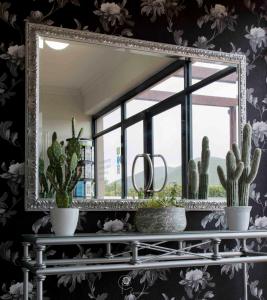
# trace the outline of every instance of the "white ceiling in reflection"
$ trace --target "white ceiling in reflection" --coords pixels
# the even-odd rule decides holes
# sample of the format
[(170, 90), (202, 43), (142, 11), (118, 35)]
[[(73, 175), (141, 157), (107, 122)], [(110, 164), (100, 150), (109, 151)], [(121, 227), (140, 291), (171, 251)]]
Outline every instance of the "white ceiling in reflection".
[[(177, 59), (154, 55), (144, 55), (137, 52), (122, 51), (113, 47), (100, 46), (83, 43), (69, 42), (68, 46), (61, 50), (56, 50), (47, 45), (45, 39), (39, 48), (39, 52), (40, 62), (39, 66), (40, 70), (40, 87), (42, 91), (65, 89), (78, 90), (83, 98), (84, 102), (84, 110), (89, 114), (93, 114), (113, 101), (117, 98), (138, 85)], [(49, 39), (49, 43), (54, 42)], [(60, 41), (61, 45), (65, 44)]]

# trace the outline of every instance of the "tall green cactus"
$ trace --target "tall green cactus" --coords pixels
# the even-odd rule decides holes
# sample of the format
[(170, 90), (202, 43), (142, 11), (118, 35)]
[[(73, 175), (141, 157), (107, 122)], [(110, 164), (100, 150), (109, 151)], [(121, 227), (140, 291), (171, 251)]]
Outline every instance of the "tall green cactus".
[(199, 183), (198, 199), (207, 199), (208, 197), (208, 193), (209, 177), (208, 173), (210, 157), (209, 142), (208, 136), (204, 136), (202, 140), (202, 144), (201, 161), (198, 162)]
[(261, 156), (261, 149), (257, 148), (255, 150), (251, 161), (251, 142), (252, 130), (251, 125), (247, 123), (243, 129), (243, 135), (241, 153), (237, 144), (233, 144), (232, 146), (237, 162), (243, 161), (244, 168), (238, 184), (238, 190), (239, 206), (248, 206), (249, 198), (249, 191), (251, 183), (253, 182), (257, 174), (259, 167)]
[(72, 120), (72, 138), (68, 140), (67, 146), (64, 150), (64, 144), (57, 141), (57, 136), (56, 132), (53, 133), (51, 146), (47, 149), (47, 153), (49, 160), (49, 165), (47, 169), (46, 175), (51, 184), (56, 192), (56, 201), (57, 207), (62, 208), (66, 208), (71, 206), (72, 200), (72, 192), (76, 185), (81, 175), (81, 168), (78, 167), (78, 163), (80, 155), (80, 148), (79, 139), (82, 132), (82, 128), (76, 138), (75, 134), (74, 117)]
[(191, 159), (188, 164), (188, 199), (196, 199), (198, 198), (198, 194), (199, 180), (197, 166), (196, 162), (192, 159)]
[(227, 197), (227, 206), (237, 206), (239, 205), (238, 196), (238, 181), (242, 174), (244, 167), (244, 163), (241, 161), (237, 161), (234, 153), (230, 150), (227, 154), (226, 159), (226, 164), (227, 176), (225, 176), (224, 172), (221, 166), (217, 166), (217, 171), (220, 181), (222, 185), (226, 191)]

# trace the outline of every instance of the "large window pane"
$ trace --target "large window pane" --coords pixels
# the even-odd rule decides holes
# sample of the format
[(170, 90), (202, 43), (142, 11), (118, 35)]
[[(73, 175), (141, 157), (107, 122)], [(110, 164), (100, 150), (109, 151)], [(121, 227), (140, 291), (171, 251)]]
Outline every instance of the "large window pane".
[(96, 124), (96, 129), (97, 133), (98, 133), (120, 122), (121, 120), (121, 108), (119, 107), (115, 109), (101, 117), (97, 119)]
[(141, 93), (134, 98), (130, 100), (126, 103), (126, 116), (127, 118), (132, 116), (166, 99), (176, 93), (184, 89), (184, 72), (183, 68), (181, 68), (169, 76), (168, 76), (154, 85), (150, 88)]
[[(134, 125), (127, 128), (126, 132), (126, 136), (127, 162), (127, 184), (128, 190), (127, 194), (129, 198), (137, 197), (137, 194), (133, 187), (132, 182), (132, 169), (133, 163), (135, 156), (144, 152), (143, 143), (143, 122), (139, 122)], [(138, 158), (135, 169), (135, 177), (138, 188), (143, 188), (144, 182), (144, 162), (143, 158)]]
[(121, 130), (117, 129), (97, 138), (97, 194), (99, 198), (121, 198)]
[[(153, 143), (154, 153), (163, 155), (167, 163), (168, 169), (168, 179), (167, 184), (170, 185), (175, 183), (181, 186), (182, 179), (181, 178), (181, 109), (179, 105), (175, 107), (155, 116), (153, 119)], [(154, 161), (155, 172), (154, 187), (157, 189), (162, 186), (164, 178), (164, 171), (163, 164), (161, 159), (155, 158)]]
[(210, 145), (211, 156), (210, 160), (209, 173), (209, 196), (211, 197), (224, 196), (224, 190), (220, 186), (220, 182), (217, 173), (217, 166), (220, 165), (225, 169), (225, 156), (227, 152), (231, 147), (231, 126), (230, 109), (226, 107), (206, 106), (197, 105), (193, 105), (192, 109), (193, 125), (193, 157), (196, 161), (200, 160), (201, 154), (201, 145), (203, 136), (208, 136)]

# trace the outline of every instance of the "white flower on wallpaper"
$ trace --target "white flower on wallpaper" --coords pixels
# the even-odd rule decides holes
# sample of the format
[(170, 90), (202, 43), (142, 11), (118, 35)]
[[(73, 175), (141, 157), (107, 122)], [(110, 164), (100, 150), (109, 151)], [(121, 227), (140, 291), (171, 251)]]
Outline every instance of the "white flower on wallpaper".
[(216, 18), (221, 19), (219, 18), (224, 18), (228, 16), (228, 12), (226, 7), (223, 5), (219, 4), (215, 4), (215, 6), (213, 7), (211, 7), (210, 12), (211, 16), (216, 19)]
[(2, 121), (4, 122), (0, 122), (0, 138), (8, 142), (14, 146), (18, 146), (18, 134), (15, 130), (14, 132), (11, 127), (12, 127), (13, 123), (12, 121)]
[(158, 16), (161, 16), (165, 14), (165, 8), (166, 0), (142, 0), (141, 5), (141, 14), (143, 14), (147, 16), (151, 16), (150, 19), (151, 22), (155, 22)]
[(206, 5), (204, 9), (206, 13), (206, 14), (200, 17), (197, 21), (197, 24), (201, 29), (204, 24), (211, 22), (211, 24), (210, 29), (215, 30), (216, 28), (217, 32), (216, 35), (222, 33), (226, 28), (229, 30), (233, 31), (235, 30), (235, 26), (237, 22), (237, 14), (235, 14), (235, 10), (234, 8), (230, 9), (223, 5), (219, 4), (215, 4), (215, 5), (210, 7), (210, 10)]
[(27, 19), (29, 19), (27, 20), (33, 23), (41, 23), (43, 21), (44, 15), (41, 11), (37, 10), (34, 10), (30, 12), (30, 14)]
[(177, 45), (182, 46), (188, 46), (188, 41), (183, 39), (183, 36), (182, 38), (184, 31), (182, 30), (175, 30), (173, 34), (174, 40)]
[(110, 3), (109, 2), (105, 3), (102, 3), (100, 7), (100, 11), (105, 14), (108, 15), (119, 15), (121, 11), (121, 7), (115, 3), (114, 2)]
[(246, 26), (246, 31), (248, 32), (245, 36), (248, 40), (249, 38), (249, 43), (253, 51), (253, 52), (257, 52), (257, 49), (263, 47), (267, 47), (267, 30), (261, 27), (254, 27), (252, 26), (250, 30)]
[(173, 24), (175, 20), (179, 15), (181, 11), (185, 10), (185, 4), (183, 0), (141, 0), (141, 14), (150, 17), (150, 20), (152, 23), (156, 21), (158, 17), (165, 16), (167, 23), (167, 30), (170, 32), (174, 31), (173, 30)]
[(224, 211), (216, 211), (208, 214), (201, 220), (201, 226), (205, 229), (206, 229), (208, 224), (211, 225), (212, 225), (217, 229), (221, 230), (222, 229), (226, 229), (226, 224), (225, 215)]
[(256, 147), (264, 148), (265, 140), (267, 137), (267, 123), (263, 121), (257, 122), (259, 121), (257, 121), (252, 124), (252, 138), (254, 143)]
[(124, 227), (124, 223), (121, 221), (117, 219), (113, 220), (111, 220), (104, 223), (103, 228), (104, 231), (111, 232), (117, 232), (122, 231)]
[[(0, 58), (6, 61), (6, 64), (9, 69), (11, 73), (14, 77), (17, 77), (18, 75), (19, 70), (22, 71), (24, 70), (25, 66), (25, 62), (24, 58), (25, 56), (25, 52), (24, 45), (11, 45), (13, 46), (9, 46), (6, 52), (2, 54), (0, 54)], [(3, 47), (1, 50), (3, 51)]]
[(249, 282), (249, 287), (251, 295), (255, 297), (255, 298), (260, 300), (264, 300), (263, 293), (263, 289), (262, 289), (258, 287), (259, 283), (259, 282), (260, 281), (256, 280), (254, 281), (250, 283)]
[(0, 19), (5, 22), (9, 24), (13, 27), (15, 26), (16, 18), (17, 18), (16, 14), (10, 13), (9, 8), (10, 10), (11, 5), (12, 4), (6, 1), (4, 2), (0, 2)]
[[(7, 300), (23, 300), (23, 282), (18, 282), (16, 283), (12, 283), (8, 291), (4, 286), (4, 289), (6, 293), (0, 297), (0, 299)], [(28, 285), (29, 295), (29, 299), (33, 299), (33, 293), (32, 295), (33, 290), (33, 286), (31, 282), (30, 281)], [(2, 288), (3, 290), (3, 287)]]
[(13, 45), (15, 46), (10, 46), (8, 49), (8, 55), (9, 55), (14, 59), (16, 60), (21, 59), (25, 57), (25, 49), (24, 45)]
[(255, 229), (266, 230), (267, 228), (267, 217), (265, 216), (261, 217), (257, 217), (255, 220), (254, 225)]
[(208, 37), (203, 36), (199, 36), (197, 40), (193, 44), (193, 46), (197, 48), (208, 49), (214, 49), (215, 47), (215, 45), (209, 42), (211, 41), (206, 38)]
[(99, 17), (99, 20), (105, 32), (113, 34), (119, 33), (126, 36), (132, 36), (132, 32), (131, 28), (134, 24), (131, 16), (126, 8), (127, 0), (124, 0), (120, 3), (101, 1), (100, 5), (98, 0), (95, 1), (96, 10), (94, 10), (94, 14)]
[(133, 226), (129, 221), (130, 215), (131, 214), (127, 213), (124, 218), (120, 219), (109, 220), (111, 219), (105, 219), (104, 224), (99, 220), (98, 219), (97, 226), (100, 230), (100, 232), (106, 233), (107, 232), (114, 232), (131, 231), (133, 230)]
[(209, 290), (209, 288), (214, 288), (215, 286), (215, 282), (214, 284), (213, 279), (211, 276), (206, 267), (205, 267), (201, 269), (195, 268), (197, 269), (187, 269), (186, 272), (182, 271), (180, 273), (180, 277), (183, 279), (179, 281), (179, 284), (184, 286), (185, 291), (189, 299), (210, 299), (214, 297), (214, 294), (212, 290)]

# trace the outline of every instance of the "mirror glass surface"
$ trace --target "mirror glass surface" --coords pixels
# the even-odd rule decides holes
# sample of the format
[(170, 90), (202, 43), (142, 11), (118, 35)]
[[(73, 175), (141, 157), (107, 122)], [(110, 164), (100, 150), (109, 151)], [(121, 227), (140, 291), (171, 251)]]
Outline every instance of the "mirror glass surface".
[[(245, 105), (240, 98), (240, 70), (237, 60), (233, 62), (221, 59), (212, 59), (212, 53), (208, 56), (184, 56), (162, 51), (153, 51), (109, 44), (81, 41), (37, 33), (37, 69), (36, 73), (38, 104), (38, 154), (38, 201), (54, 201), (54, 191), (42, 181), (49, 164), (47, 149), (51, 144), (53, 132), (57, 133), (58, 140), (67, 144), (68, 139), (72, 137), (71, 119), (75, 118), (76, 132), (83, 128), (81, 139), (81, 160), (82, 176), (73, 192), (73, 198), (81, 203), (104, 199), (138, 199), (138, 194), (132, 183), (132, 165), (137, 154), (147, 153), (151, 155), (154, 168), (154, 175), (152, 189), (160, 189), (164, 181), (165, 171), (162, 159), (152, 155), (159, 154), (165, 158), (167, 165), (167, 175), (166, 188), (176, 185), (178, 196), (186, 196), (186, 163), (191, 158), (199, 161), (201, 154), (201, 141), (204, 136), (209, 136), (211, 153), (210, 168), (210, 197), (224, 197), (224, 191), (220, 188), (216, 169), (218, 164), (225, 166), (225, 155), (233, 142), (239, 142), (240, 131), (242, 127), (241, 112)], [(138, 158), (134, 174), (137, 186), (143, 189), (149, 177), (148, 165), (143, 158)]]

